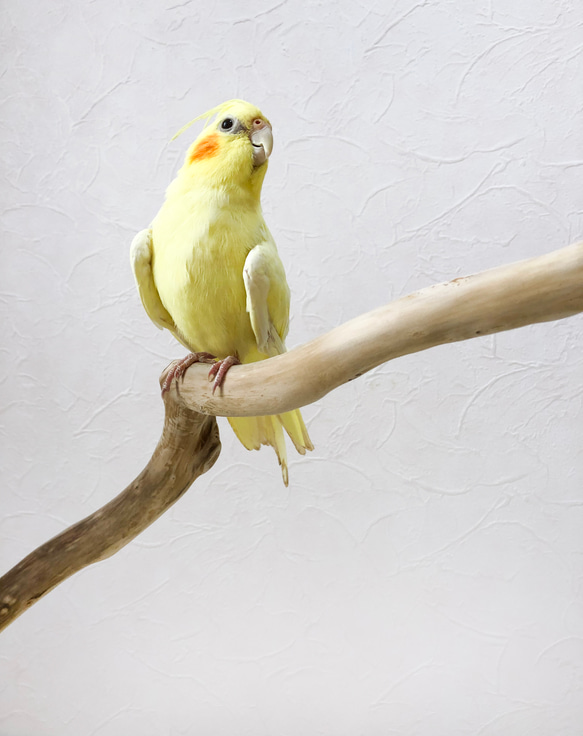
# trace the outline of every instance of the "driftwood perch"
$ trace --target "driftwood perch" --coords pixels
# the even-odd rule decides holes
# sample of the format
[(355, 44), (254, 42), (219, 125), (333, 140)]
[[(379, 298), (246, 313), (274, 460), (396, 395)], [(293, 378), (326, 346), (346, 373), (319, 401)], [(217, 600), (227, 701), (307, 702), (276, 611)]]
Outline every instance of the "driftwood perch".
[(212, 386), (207, 379), (208, 370), (198, 364), (190, 367), (180, 387), (182, 398), (190, 407), (207, 414), (219, 416), (248, 416), (280, 413), (315, 402), (337, 387), (392, 359), (440, 345), (513, 329), (536, 323), (561, 319), (583, 311), (583, 241), (543, 256), (515, 263), (425, 288), (358, 317), (294, 350), (266, 361), (231, 368), (220, 395), (212, 393)]
[(164, 428), (159, 442), (150, 461), (138, 477), (119, 495), (100, 509), (39, 547), (20, 562), (0, 579), (0, 631), (40, 598), (64, 580), (88, 565), (107, 558), (126, 545), (160, 516), (183, 495), (197, 477), (210, 469), (218, 457), (221, 448), (216, 418), (196, 412), (177, 400), (175, 390), (172, 396), (166, 395)]
[(251, 416), (285, 412), (316, 401), (335, 388), (392, 359), (443, 344), (521, 327), (530, 324), (561, 319), (583, 311), (583, 242), (545, 255), (429, 287), (361, 316), (288, 353), (253, 365), (235, 366), (230, 370), (220, 395), (212, 395), (207, 366), (193, 365), (187, 372), (178, 392), (174, 385), (165, 398), (166, 417), (162, 437), (146, 469), (114, 500), (34, 551), (0, 579), (0, 630), (6, 626), (48, 591), (85, 566), (113, 555), (154, 521), (182, 495), (199, 475), (211, 468), (221, 451), (215, 416)]

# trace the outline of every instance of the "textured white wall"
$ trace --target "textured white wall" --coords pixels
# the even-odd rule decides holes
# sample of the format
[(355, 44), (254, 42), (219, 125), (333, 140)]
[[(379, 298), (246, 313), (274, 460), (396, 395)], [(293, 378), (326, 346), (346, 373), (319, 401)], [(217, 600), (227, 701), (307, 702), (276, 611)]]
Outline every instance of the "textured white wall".
[[(279, 245), (293, 294), (290, 347), (308, 340), (352, 317), (420, 287), (558, 248), (583, 237), (582, 6), (578, 0), (303, 2), (203, 2), (33, 0), (3, 3), (0, 20), (3, 47), (1, 300), (2, 486), (0, 553), (2, 572), (54, 534), (105, 503), (141, 471), (157, 440), (163, 419), (157, 375), (183, 349), (149, 323), (134, 289), (127, 253), (132, 236), (151, 220), (195, 130), (171, 144), (170, 136), (192, 116), (234, 95), (256, 102), (273, 121), (276, 145), (264, 189), (265, 215)], [(260, 735), (574, 735), (583, 729), (583, 461), (581, 317), (403, 357), (340, 389), (304, 412), (317, 450), (305, 459), (292, 457), (290, 490), (284, 490), (272, 451), (246, 453), (222, 422), (223, 453), (217, 463), (166, 516), (115, 557), (80, 573), (43, 599), (3, 634), (0, 647), (0, 730), (1, 736)]]

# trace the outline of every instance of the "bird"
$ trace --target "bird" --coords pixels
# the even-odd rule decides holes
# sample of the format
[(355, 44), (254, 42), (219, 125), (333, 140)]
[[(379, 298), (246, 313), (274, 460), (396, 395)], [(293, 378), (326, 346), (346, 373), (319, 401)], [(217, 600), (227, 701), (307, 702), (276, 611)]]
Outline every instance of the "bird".
[[(183, 165), (166, 190), (165, 200), (150, 226), (137, 234), (131, 244), (130, 259), (139, 295), (147, 314), (157, 327), (168, 330), (190, 353), (170, 370), (162, 387), (163, 395), (195, 361), (211, 364), (209, 379), (214, 381), (213, 392), (222, 386), (229, 368), (238, 363), (251, 363), (284, 353), (289, 323), (290, 292), (285, 273), (274, 239), (263, 218), (260, 196), (273, 146), (272, 125), (256, 106), (243, 100), (233, 99), (218, 105), (181, 128), (175, 138), (196, 121), (205, 118), (203, 130), (188, 148)], [(229, 417), (228, 421), (240, 442), (250, 451), (267, 444), (275, 449), (286, 488), (289, 482), (284, 428), (300, 455), (314, 449), (300, 411), (295, 410), (278, 415), (254, 417)]]

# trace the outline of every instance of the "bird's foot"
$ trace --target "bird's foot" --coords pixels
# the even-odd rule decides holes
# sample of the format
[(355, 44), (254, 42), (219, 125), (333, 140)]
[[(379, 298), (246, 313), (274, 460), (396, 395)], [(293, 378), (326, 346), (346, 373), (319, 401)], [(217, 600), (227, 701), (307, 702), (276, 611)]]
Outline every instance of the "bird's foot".
[(216, 389), (221, 387), (228, 371), (232, 366), (241, 364), (241, 361), (235, 356), (231, 355), (214, 363), (209, 372), (209, 381), (214, 380), (212, 391), (213, 395), (215, 393)]
[(171, 385), (174, 380), (178, 381), (179, 379), (183, 377), (187, 369), (194, 363), (215, 363), (217, 357), (207, 352), (197, 352), (195, 353), (191, 353), (179, 361), (175, 363), (166, 376), (166, 377), (162, 386), (162, 397), (169, 390)]

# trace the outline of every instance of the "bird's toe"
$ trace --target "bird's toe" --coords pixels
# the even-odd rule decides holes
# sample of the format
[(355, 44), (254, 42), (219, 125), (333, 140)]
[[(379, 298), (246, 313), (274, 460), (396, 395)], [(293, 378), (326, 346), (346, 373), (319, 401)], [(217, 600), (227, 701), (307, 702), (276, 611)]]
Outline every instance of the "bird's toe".
[(217, 388), (220, 388), (223, 384), (226, 375), (229, 369), (234, 365), (241, 364), (241, 361), (235, 356), (231, 355), (214, 363), (209, 372), (209, 382), (214, 379), (212, 393), (214, 394)]

